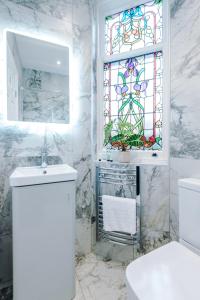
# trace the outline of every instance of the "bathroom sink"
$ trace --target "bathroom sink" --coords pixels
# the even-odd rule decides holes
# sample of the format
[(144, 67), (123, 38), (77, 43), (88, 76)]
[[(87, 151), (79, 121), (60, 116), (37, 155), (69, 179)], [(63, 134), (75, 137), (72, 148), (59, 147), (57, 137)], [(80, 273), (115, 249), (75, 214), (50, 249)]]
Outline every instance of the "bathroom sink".
[(14, 300), (53, 300), (57, 299), (62, 300), (70, 300), (75, 298), (75, 264), (74, 255), (75, 233), (75, 220), (76, 186), (75, 182), (77, 175), (77, 171), (65, 164), (42, 167), (37, 166), (33, 167), (21, 167), (16, 169), (10, 177), (10, 184), (12, 187), (12, 206), (13, 240), (13, 254)]
[(58, 165), (51, 165), (46, 168), (42, 168), (38, 166), (30, 167), (20, 167), (15, 169), (15, 170), (10, 177), (10, 185), (13, 186), (20, 186), (35, 185), (48, 183), (63, 182), (75, 180), (77, 177), (77, 171), (73, 168), (69, 166), (66, 164), (62, 164)]

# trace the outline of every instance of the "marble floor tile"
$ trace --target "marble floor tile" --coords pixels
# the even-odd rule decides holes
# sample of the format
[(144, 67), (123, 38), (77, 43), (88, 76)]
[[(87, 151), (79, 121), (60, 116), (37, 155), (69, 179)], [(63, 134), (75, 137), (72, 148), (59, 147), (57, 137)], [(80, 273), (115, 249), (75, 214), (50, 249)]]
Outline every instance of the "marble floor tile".
[(125, 267), (120, 263), (111, 261), (107, 262), (102, 261), (101, 259), (97, 257), (93, 254), (90, 254), (78, 262), (76, 270), (77, 277), (80, 285), (77, 286), (77, 297), (81, 290), (83, 294), (83, 300), (126, 300), (125, 274)]
[(83, 294), (81, 286), (79, 281), (76, 275), (76, 298), (75, 296), (74, 300), (86, 300)]
[[(125, 273), (125, 266), (118, 262), (109, 261), (105, 262), (99, 257), (93, 254), (90, 254), (85, 257), (80, 258), (77, 262), (76, 269), (76, 296), (73, 300), (126, 300)], [(12, 288), (6, 288), (0, 291), (0, 300), (12, 300)]]

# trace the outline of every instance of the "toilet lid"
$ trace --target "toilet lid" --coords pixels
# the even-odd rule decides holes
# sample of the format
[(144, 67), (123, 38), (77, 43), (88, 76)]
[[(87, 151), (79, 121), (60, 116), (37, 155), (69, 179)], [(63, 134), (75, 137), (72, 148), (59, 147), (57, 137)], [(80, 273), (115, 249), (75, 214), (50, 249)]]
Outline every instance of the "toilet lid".
[(199, 256), (177, 242), (170, 242), (170, 243), (143, 256), (137, 259), (128, 266), (126, 270), (126, 280), (129, 287), (133, 292), (134, 299), (145, 300), (198, 300), (200, 299), (200, 256)]

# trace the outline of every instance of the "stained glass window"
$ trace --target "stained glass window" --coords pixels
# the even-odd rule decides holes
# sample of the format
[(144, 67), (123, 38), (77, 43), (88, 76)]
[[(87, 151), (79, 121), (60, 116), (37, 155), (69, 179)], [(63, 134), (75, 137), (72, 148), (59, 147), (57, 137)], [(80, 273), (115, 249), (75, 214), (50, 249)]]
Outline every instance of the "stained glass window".
[(124, 142), (132, 149), (143, 149), (160, 150), (162, 147), (162, 134), (161, 130), (162, 126), (162, 51), (154, 53), (115, 62), (107, 63), (104, 64), (104, 124), (108, 127), (112, 124), (109, 143), (111, 147), (120, 147), (121, 138), (120, 137), (120, 128), (127, 127), (127, 137)]
[(143, 47), (150, 46), (154, 45), (162, 41), (162, 0), (156, 0), (147, 3), (113, 15), (106, 17), (105, 27), (106, 49), (106, 54), (109, 55), (123, 53), (129, 51), (135, 50)]
[[(163, 53), (160, 49), (151, 53), (145, 51), (147, 46), (158, 45), (162, 42), (162, 0), (155, 0), (105, 18), (106, 55), (109, 56), (115, 54), (115, 61), (104, 62), (104, 143), (107, 147), (119, 149), (148, 150), (162, 150), (162, 128), (163, 106)], [(138, 56), (134, 56), (134, 50), (143, 48), (142, 55)], [(120, 54), (120, 58), (116, 60), (117, 54)], [(131, 50), (130, 57), (127, 55)]]

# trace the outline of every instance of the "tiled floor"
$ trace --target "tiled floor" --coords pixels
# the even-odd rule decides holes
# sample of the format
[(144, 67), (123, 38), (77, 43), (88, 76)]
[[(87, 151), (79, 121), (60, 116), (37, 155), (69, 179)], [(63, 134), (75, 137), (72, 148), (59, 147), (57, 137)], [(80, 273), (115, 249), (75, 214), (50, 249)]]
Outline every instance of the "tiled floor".
[(107, 262), (103, 262), (100, 258), (98, 258), (93, 254), (91, 254), (79, 261), (76, 268), (76, 295), (75, 300), (126, 300), (125, 274), (125, 268), (122, 264), (111, 261)]
[[(125, 274), (125, 267), (121, 263), (113, 262), (114, 261), (105, 262), (101, 259), (97, 257), (93, 254), (89, 254), (87, 257), (81, 258), (77, 264), (76, 269), (76, 296), (74, 300), (126, 300)], [(12, 288), (6, 288), (0, 291), (0, 300), (12, 300)]]

